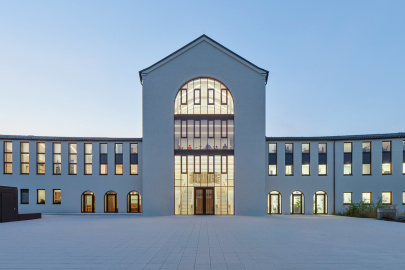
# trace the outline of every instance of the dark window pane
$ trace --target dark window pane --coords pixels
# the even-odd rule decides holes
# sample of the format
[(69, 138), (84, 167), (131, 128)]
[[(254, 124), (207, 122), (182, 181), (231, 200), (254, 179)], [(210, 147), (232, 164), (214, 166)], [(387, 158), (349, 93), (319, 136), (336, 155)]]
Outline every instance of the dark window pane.
[(318, 158), (319, 160), (319, 164), (327, 164), (327, 155), (323, 153), (320, 153)]
[(352, 154), (350, 153), (344, 153), (344, 164), (351, 164), (352, 162)]
[(107, 164), (107, 154), (100, 154), (100, 164)]
[(288, 165), (293, 165), (293, 154), (285, 154), (285, 164)]
[(123, 155), (121, 154), (116, 154), (115, 156), (115, 160), (116, 164), (123, 164)]
[(383, 152), (382, 155), (382, 163), (390, 163), (391, 161), (391, 153), (389, 152)]
[(363, 152), (363, 164), (371, 164), (371, 153), (369, 152)]
[(130, 157), (130, 163), (133, 164), (138, 164), (138, 154), (131, 154)]
[(274, 154), (270, 153), (269, 156), (269, 165), (277, 165), (277, 154)]

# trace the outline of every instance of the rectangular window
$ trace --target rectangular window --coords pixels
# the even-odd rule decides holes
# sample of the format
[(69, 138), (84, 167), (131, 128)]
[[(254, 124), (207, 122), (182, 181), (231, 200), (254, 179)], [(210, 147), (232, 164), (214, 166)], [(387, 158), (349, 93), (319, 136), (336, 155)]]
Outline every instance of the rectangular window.
[(343, 204), (347, 205), (352, 203), (352, 192), (344, 192), (343, 195)]
[(385, 175), (390, 175), (391, 173), (391, 141), (383, 141), (382, 144), (382, 174)]
[(181, 105), (187, 105), (187, 89), (182, 89), (181, 92)]
[(214, 89), (208, 89), (208, 105), (214, 105)]
[(12, 142), (4, 142), (4, 174), (12, 174)]
[(194, 123), (194, 137), (196, 138), (200, 138), (201, 136), (201, 121), (199, 120), (195, 120)]
[(318, 146), (318, 175), (324, 176), (327, 175), (327, 144), (325, 143), (319, 143)]
[(222, 92), (221, 97), (221, 104), (223, 105), (227, 105), (227, 91), (228, 93), (227, 89), (221, 89), (221, 94)]
[(187, 174), (187, 156), (182, 156), (181, 165), (181, 173), (183, 174)]
[(269, 175), (274, 176), (278, 175), (277, 174), (277, 144), (275, 143), (270, 143), (269, 145), (268, 143), (269, 151), (269, 158), (268, 156), (269, 162)]
[(200, 89), (194, 89), (194, 104), (196, 105), (200, 105), (201, 103), (201, 93)]
[(200, 174), (201, 172), (201, 156), (195, 156), (194, 159), (194, 173), (196, 174)]
[(221, 159), (221, 172), (222, 174), (226, 174), (227, 172), (227, 156), (222, 156)]
[(115, 174), (118, 175), (122, 175), (123, 173), (123, 147), (122, 143), (116, 143), (115, 146)]
[(92, 144), (90, 143), (85, 143), (84, 146), (84, 174), (87, 175), (91, 175), (92, 173)]
[(43, 142), (37, 142), (37, 174), (41, 174), (41, 175), (45, 174), (45, 143)]
[(20, 192), (20, 203), (23, 204), (29, 204), (29, 189), (21, 189)]
[(61, 204), (61, 190), (59, 189), (54, 189), (53, 192), (53, 204)]
[(100, 143), (100, 175), (107, 175), (108, 173), (108, 160), (107, 162), (108, 156), (107, 147), (107, 143)]
[(305, 176), (309, 176), (310, 174), (310, 144), (308, 143), (303, 143), (302, 146), (302, 175)]
[(363, 142), (362, 145), (362, 174), (365, 175), (371, 175), (371, 142)]
[(29, 174), (29, 143), (27, 142), (21, 142), (20, 145), (20, 160), (21, 164), (20, 171), (21, 174)]
[(285, 175), (290, 176), (294, 175), (293, 174), (293, 144), (291, 143), (286, 143), (285, 146)]
[(210, 138), (214, 138), (214, 122), (213, 120), (209, 120), (208, 123), (208, 137)]
[(382, 204), (389, 205), (393, 204), (392, 203), (392, 193), (390, 192), (382, 192), (382, 196), (381, 201), (382, 199)]
[(53, 174), (56, 175), (60, 175), (61, 173), (61, 143), (53, 143)]
[(214, 156), (208, 156), (208, 172), (209, 174), (213, 174), (214, 172)]
[(130, 174), (133, 175), (138, 175), (138, 144), (136, 143), (131, 143), (130, 146)]
[(37, 189), (37, 204), (45, 204), (45, 189)]
[(222, 120), (221, 137), (223, 138), (227, 138), (227, 120)]
[(362, 200), (364, 204), (371, 204), (371, 192), (363, 192), (362, 195)]
[(77, 144), (75, 143), (69, 143), (69, 175), (76, 175), (77, 173)]
[(182, 120), (181, 123), (181, 137), (183, 138), (187, 138), (187, 122), (186, 120)]
[(352, 175), (352, 143), (350, 142), (345, 142), (344, 145), (344, 170), (343, 174), (346, 175)]

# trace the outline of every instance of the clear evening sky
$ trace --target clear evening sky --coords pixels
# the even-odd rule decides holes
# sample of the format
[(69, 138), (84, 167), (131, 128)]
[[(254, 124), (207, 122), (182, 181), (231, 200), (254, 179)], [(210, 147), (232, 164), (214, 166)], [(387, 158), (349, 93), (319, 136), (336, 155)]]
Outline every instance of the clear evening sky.
[(142, 137), (142, 94), (138, 71), (151, 65), (203, 34), (207, 35), (260, 67), (270, 71), (267, 90), (266, 136), (305, 136), (405, 132), (404, 102), (405, 98), (405, 1), (181, 1), (20, 1), (0, 0), (0, 134), (15, 135)]

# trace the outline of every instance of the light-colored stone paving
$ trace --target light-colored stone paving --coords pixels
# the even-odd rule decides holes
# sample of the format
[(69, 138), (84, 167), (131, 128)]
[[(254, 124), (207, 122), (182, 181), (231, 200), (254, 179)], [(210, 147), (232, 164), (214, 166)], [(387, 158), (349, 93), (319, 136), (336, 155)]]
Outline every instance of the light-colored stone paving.
[(330, 216), (276, 216), (254, 217), (226, 216), (189, 216), (145, 217), (134, 215), (93, 215), (45, 215), (39, 220), (5, 223), (0, 224), (0, 269), (7, 269), (405, 269), (405, 223)]

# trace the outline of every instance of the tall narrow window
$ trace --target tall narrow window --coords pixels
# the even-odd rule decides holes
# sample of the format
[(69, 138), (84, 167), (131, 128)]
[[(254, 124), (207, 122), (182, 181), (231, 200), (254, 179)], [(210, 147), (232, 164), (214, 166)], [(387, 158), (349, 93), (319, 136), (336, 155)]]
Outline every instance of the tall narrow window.
[(181, 173), (183, 174), (187, 174), (187, 156), (182, 156), (181, 159)]
[(187, 89), (182, 89), (181, 92), (181, 105), (187, 105)]
[(69, 175), (76, 175), (77, 173), (77, 144), (75, 143), (69, 143)]
[(319, 143), (318, 146), (318, 175), (323, 176), (327, 175), (327, 144), (325, 143)]
[(210, 138), (214, 138), (214, 122), (213, 120), (209, 120), (208, 123), (208, 137)]
[(12, 142), (4, 142), (4, 174), (12, 174), (12, 158), (13, 160), (12, 151)]
[(350, 142), (345, 142), (344, 145), (344, 170), (343, 174), (346, 175), (352, 175), (352, 143)]
[(391, 173), (391, 142), (389, 141), (383, 141), (382, 144), (382, 174), (385, 175), (390, 175)]
[(222, 138), (226, 138), (227, 136), (227, 120), (222, 120), (221, 136)]
[(213, 174), (214, 172), (214, 164), (215, 166), (214, 160), (214, 156), (208, 156), (208, 174)]
[(208, 105), (214, 105), (214, 89), (208, 89)]
[(362, 174), (365, 175), (371, 175), (371, 142), (363, 142), (362, 145)]
[(194, 173), (196, 174), (200, 174), (201, 172), (201, 156), (194, 156)]
[(221, 104), (223, 105), (227, 105), (227, 94), (228, 90), (226, 89), (221, 89)]
[(53, 204), (61, 204), (61, 190), (59, 189), (54, 189), (53, 192)]
[(181, 137), (183, 138), (187, 138), (187, 122), (186, 120), (182, 120), (181, 125)]
[(199, 120), (195, 120), (194, 123), (194, 138), (200, 138), (201, 136), (201, 121)]
[(221, 172), (222, 174), (226, 174), (227, 172), (227, 156), (222, 156), (221, 161)]
[(37, 189), (37, 204), (45, 204), (45, 189)]
[(194, 89), (194, 104), (196, 105), (200, 105), (201, 103), (201, 93), (200, 89)]
[(310, 144), (308, 143), (303, 143), (302, 146), (302, 175), (305, 176), (309, 176), (310, 174)]
[(60, 175), (61, 173), (61, 143), (54, 143), (53, 146), (53, 174), (56, 175)]
[(285, 175), (290, 176), (294, 175), (293, 174), (293, 145), (292, 143), (289, 143), (285, 144)]
[(365, 204), (371, 204), (371, 192), (363, 192), (362, 195), (362, 202)]
[(88, 143), (84, 144), (84, 174), (87, 175), (91, 175), (92, 173), (92, 145), (91, 143)]
[(343, 204), (348, 205), (352, 203), (352, 192), (344, 192), (343, 195)]
[(45, 174), (45, 143), (43, 142), (37, 142), (37, 174)]
[(115, 146), (115, 174), (118, 175), (122, 175), (123, 173), (123, 154), (122, 143), (116, 143)]
[(133, 175), (138, 175), (138, 144), (136, 143), (131, 143), (130, 146), (130, 174)]
[(21, 189), (20, 192), (21, 192), (20, 195), (20, 203), (23, 204), (29, 204), (29, 189)]
[(275, 143), (271, 143), (268, 145), (269, 149), (269, 155), (268, 160), (269, 158), (269, 175), (272, 176), (276, 176), (277, 174), (277, 144)]
[(21, 164), (20, 171), (21, 174), (29, 174), (29, 143), (27, 142), (21, 142), (20, 145), (20, 160)]
[(105, 143), (100, 143), (100, 175), (107, 175), (108, 173), (108, 165), (107, 158), (108, 154), (107, 149), (107, 144)]

